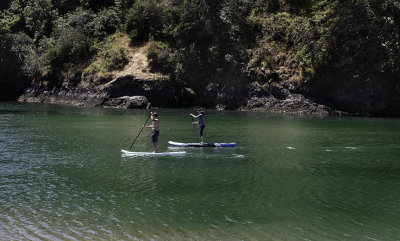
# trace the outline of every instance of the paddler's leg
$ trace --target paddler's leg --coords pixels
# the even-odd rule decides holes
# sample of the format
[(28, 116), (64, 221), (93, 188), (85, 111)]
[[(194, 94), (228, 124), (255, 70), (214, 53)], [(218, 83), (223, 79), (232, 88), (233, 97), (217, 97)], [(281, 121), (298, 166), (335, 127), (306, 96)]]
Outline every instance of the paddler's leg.
[(205, 125), (201, 125), (200, 127), (200, 131), (201, 143), (199, 144), (204, 144), (204, 140), (203, 131), (204, 131)]
[(153, 142), (155, 149), (155, 153), (158, 153), (158, 142)]
[(152, 136), (152, 141), (155, 149), (155, 153), (158, 153), (158, 141), (159, 131), (153, 131)]

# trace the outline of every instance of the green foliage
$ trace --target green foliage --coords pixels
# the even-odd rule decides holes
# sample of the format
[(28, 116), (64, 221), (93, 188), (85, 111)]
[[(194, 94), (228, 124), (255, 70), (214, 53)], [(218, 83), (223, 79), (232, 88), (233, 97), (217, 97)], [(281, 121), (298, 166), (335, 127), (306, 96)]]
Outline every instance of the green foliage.
[(21, 15), (15, 14), (12, 13), (8, 11), (3, 11), (5, 12), (1, 12), (0, 17), (0, 34), (2, 35), (11, 31), (14, 25), (15, 26), (21, 19)]
[[(335, 10), (337, 2), (333, 1), (329, 4), (328, 1), (321, 1), (314, 5), (313, 8), (314, 13), (305, 26), (304, 25), (302, 42), (304, 43), (301, 49), (297, 53), (296, 57), (303, 72), (314, 72), (309, 69), (320, 69), (327, 65), (334, 59), (334, 52), (333, 45), (336, 40), (335, 36), (331, 34), (337, 24), (338, 19), (335, 15)], [(313, 76), (307, 75), (307, 79)]]
[(161, 40), (162, 39), (171, 43), (175, 41), (178, 33), (178, 28), (181, 20), (181, 16), (182, 10), (181, 6), (171, 5), (169, 6), (165, 6), (163, 7), (162, 18), (163, 25), (162, 26), (162, 34), (159, 36)]
[(285, 4), (289, 7), (289, 11), (292, 13), (296, 14), (300, 14), (304, 15), (305, 14), (309, 14), (312, 6), (314, 2), (318, 2), (319, 1), (311, 0), (284, 0)]
[(97, 60), (92, 63), (84, 70), (84, 74), (95, 74), (99, 73), (103, 74), (109, 71), (117, 70), (122, 69), (128, 62), (128, 58), (127, 60), (125, 49), (121, 48), (115, 48), (106, 46), (102, 49), (101, 49), (97, 56)]
[(26, 57), (31, 54), (34, 50), (33, 39), (29, 36), (22, 32), (20, 32), (12, 35), (12, 50), (21, 62), (23, 62), (27, 59)]
[(393, 73), (398, 73), (400, 64), (399, 58), (400, 50), (398, 42), (400, 32), (399, 23), (400, 5), (399, 1), (382, 1), (373, 0), (369, 1), (349, 1), (341, 3), (337, 2), (330, 4), (319, 4), (320, 10), (314, 17), (314, 27), (308, 31), (308, 37), (311, 41), (306, 45), (306, 49), (298, 55), (299, 57), (309, 55), (313, 56), (314, 62), (312, 66), (317, 69), (324, 66), (342, 66), (342, 71), (352, 73), (356, 78), (364, 80), (369, 79), (371, 75), (377, 75), (382, 72)]
[(160, 42), (154, 42), (150, 45), (147, 56), (150, 62), (149, 63), (150, 68), (154, 71), (157, 71), (165, 73), (169, 73), (173, 70), (174, 60), (173, 54), (171, 48), (169, 48), (167, 44)]
[(107, 8), (109, 9), (104, 9), (99, 12), (94, 18), (92, 23), (93, 27), (93, 34), (99, 42), (100, 41), (114, 33), (119, 26), (120, 24), (120, 20), (117, 9), (115, 8)]
[(94, 18), (94, 14), (90, 11), (82, 9), (79, 9), (74, 12), (58, 19), (55, 25), (55, 29), (52, 36), (55, 40), (55, 44), (49, 51), (49, 56), (51, 64), (59, 69), (65, 62), (79, 63), (88, 59), (91, 55), (92, 50), (91, 47), (94, 41), (92, 37), (93, 35), (93, 30), (91, 23)]
[(100, 53), (104, 55), (105, 65), (106, 69), (110, 71), (111, 70), (122, 69), (128, 62), (125, 51), (123, 48), (112, 48), (102, 53)]
[(88, 74), (103, 73), (110, 71), (121, 69), (128, 63), (128, 60), (125, 49), (117, 43), (117, 39), (120, 37), (118, 33), (113, 35), (112, 35), (107, 38), (102, 42), (98, 43), (95, 48), (97, 53), (93, 62), (84, 70), (84, 74)]
[(67, 14), (69, 12), (74, 11), (77, 7), (81, 6), (81, 1), (79, 0), (52, 0), (54, 7), (58, 12), (60, 16)]
[(176, 48), (175, 54), (176, 62), (174, 74), (175, 78), (182, 81), (192, 88), (203, 105), (212, 105), (212, 100), (220, 102), (225, 102), (226, 96), (236, 93), (236, 91), (245, 89), (244, 84), (243, 73), (244, 63), (246, 62), (247, 54), (244, 46), (252, 45), (246, 42), (246, 37), (251, 34), (243, 34), (252, 32), (243, 16), (250, 12), (251, 8), (247, 1), (240, 1), (240, 0), (228, 2), (194, 0), (196, 1), (184, 1), (181, 14), (181, 21), (176, 29), (176, 34), (175, 41), (169, 45)]
[(221, 12), (219, 14), (223, 24), (222, 26), (224, 31), (226, 31), (228, 35), (228, 39), (241, 45), (247, 48), (254, 47), (256, 41), (260, 34), (261, 27), (259, 23), (259, 18), (263, 18), (260, 16), (256, 16), (256, 10), (260, 8), (254, 8), (250, 2), (242, 0), (235, 0), (233, 1), (226, 1), (222, 6)]
[(126, 16), (126, 21), (124, 25), (124, 30), (128, 33), (131, 38), (133, 42), (142, 42), (147, 41), (151, 37), (157, 37), (160, 33), (161, 28), (162, 24), (161, 14), (162, 10), (162, 5), (156, 0), (137, 0), (129, 10)]
[(369, 34), (375, 36), (378, 42), (379, 47), (376, 51), (381, 51), (385, 54), (379, 55), (385, 60), (381, 61), (381, 64), (378, 70), (391, 73), (398, 77), (400, 76), (400, 46), (399, 42), (400, 36), (400, 0), (387, 1), (380, 1), (375, 0), (369, 1), (369, 5), (365, 7), (368, 14), (368, 19), (370, 24), (369, 29)]
[(28, 1), (24, 9), (23, 10), (23, 14), (28, 32), (34, 39), (36, 41), (45, 36), (49, 36), (51, 32), (52, 23), (57, 17), (57, 11), (55, 11), (51, 0), (37, 0), (33, 1)]
[[(256, 0), (100, 0), (5, 0), (0, 7), (0, 58), (2, 65), (0, 76), (9, 76), (4, 64), (6, 59), (14, 59), (23, 72), (33, 78), (57, 79), (63, 71), (79, 66), (87, 67), (88, 72), (104, 72), (122, 68), (128, 62), (123, 45), (116, 43), (116, 32), (123, 31), (129, 35), (132, 44), (139, 44), (148, 41), (152, 42), (148, 55), (152, 70), (170, 74), (170, 78), (196, 91), (198, 99), (206, 101), (226, 99), (224, 93), (237, 94), (240, 89), (246, 89), (247, 80), (270, 80), (286, 82), (301, 79), (304, 83), (317, 82), (323, 87), (328, 82), (335, 82), (338, 86), (351, 83), (358, 87), (368, 84), (385, 83), (386, 88), (400, 89), (400, 47), (399, 43), (400, 29), (400, 0), (272, 0), (264, 1)], [(339, 75), (344, 77), (334, 81), (319, 76), (334, 76)]]
[(24, 23), (22, 23), (23, 21), (23, 16), (21, 4), (20, 5), (19, 0), (12, 0), (10, 3), (10, 7), (7, 9), (0, 11), (0, 33), (3, 34), (11, 32), (16, 32), (25, 29)]
[(126, 22), (125, 21), (125, 17), (127, 13), (128, 9), (130, 9), (132, 5), (134, 2), (134, 0), (114, 0), (115, 4), (115, 8), (116, 8), (118, 16), (122, 23)]

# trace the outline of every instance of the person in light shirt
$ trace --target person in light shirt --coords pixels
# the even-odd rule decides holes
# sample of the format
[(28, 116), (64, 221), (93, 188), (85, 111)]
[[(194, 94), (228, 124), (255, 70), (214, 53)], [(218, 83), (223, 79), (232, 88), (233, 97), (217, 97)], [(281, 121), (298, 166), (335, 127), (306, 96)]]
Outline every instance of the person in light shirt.
[(158, 114), (155, 112), (151, 112), (151, 114), (152, 124), (147, 126), (143, 126), (146, 128), (151, 128), (152, 130), (151, 140), (152, 140), (155, 149), (155, 153), (158, 153), (158, 137), (160, 133), (159, 128), (159, 123)]

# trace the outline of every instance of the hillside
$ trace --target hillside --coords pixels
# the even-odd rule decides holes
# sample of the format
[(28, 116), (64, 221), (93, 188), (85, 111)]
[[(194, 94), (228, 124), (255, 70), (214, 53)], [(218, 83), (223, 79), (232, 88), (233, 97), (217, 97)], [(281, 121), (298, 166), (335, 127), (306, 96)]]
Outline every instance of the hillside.
[[(299, 1), (285, 0), (260, 1), (242, 0), (221, 1), (151, 0), (80, 1), (20, 0), (6, 0), (0, 11), (0, 100), (10, 100), (33, 101), (101, 106), (110, 99), (124, 96), (145, 95), (153, 105), (162, 107), (203, 106), (207, 108), (233, 109), (314, 114), (344, 114), (378, 116), (400, 116), (400, 111), (397, 107), (400, 102), (400, 47), (398, 43), (399, 35), (400, 1), (356, 0), (347, 1), (327, 0), (322, 1), (306, 0)], [(62, 96), (74, 96), (74, 101), (64, 100)]]

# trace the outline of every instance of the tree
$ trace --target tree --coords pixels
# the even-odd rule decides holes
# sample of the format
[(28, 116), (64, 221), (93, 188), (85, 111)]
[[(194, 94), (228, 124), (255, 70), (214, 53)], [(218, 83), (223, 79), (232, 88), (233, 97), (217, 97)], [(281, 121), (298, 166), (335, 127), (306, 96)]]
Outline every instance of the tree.
[(89, 10), (80, 8), (66, 16), (60, 18), (56, 21), (54, 30), (51, 37), (54, 38), (55, 42), (54, 46), (49, 51), (48, 55), (52, 66), (53, 66), (58, 70), (63, 67), (65, 63), (79, 63), (88, 59), (91, 55), (91, 47), (93, 43), (93, 26), (92, 22), (95, 15)]
[(126, 17), (126, 21), (124, 25), (124, 29), (129, 35), (133, 42), (140, 42), (147, 41), (151, 37), (158, 37), (161, 33), (162, 27), (162, 15), (163, 9), (161, 4), (156, 0), (137, 0), (133, 5), (128, 11)]
[(49, 36), (51, 32), (52, 28), (52, 22), (56, 19), (58, 14), (53, 5), (51, 0), (29, 0), (23, 10), (23, 16), (25, 20), (27, 29), (29, 34), (33, 37), (34, 41), (36, 42), (41, 38), (45, 36)]

